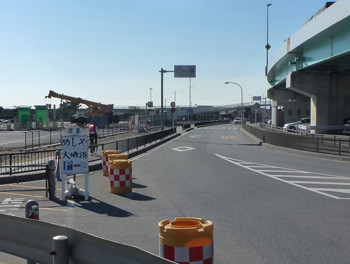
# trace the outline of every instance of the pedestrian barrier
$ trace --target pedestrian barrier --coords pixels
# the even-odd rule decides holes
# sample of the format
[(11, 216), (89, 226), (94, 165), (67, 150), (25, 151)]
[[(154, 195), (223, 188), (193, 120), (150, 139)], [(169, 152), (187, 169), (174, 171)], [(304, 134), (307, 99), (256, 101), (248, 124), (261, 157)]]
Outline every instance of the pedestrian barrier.
[(209, 264), (213, 264), (213, 222), (209, 221), (205, 222), (202, 218), (180, 217), (182, 218), (175, 218), (175, 220), (171, 222), (167, 219), (163, 220), (158, 223), (159, 235), (159, 255), (164, 258), (170, 260), (183, 264), (198, 263)]
[(109, 164), (109, 172), (110, 188), (110, 192), (116, 194), (127, 193), (132, 192), (132, 164), (131, 160), (122, 160), (118, 159), (116, 160), (112, 160)]
[(104, 176), (108, 176), (108, 156), (111, 154), (118, 154), (120, 153), (119, 150), (104, 150), (102, 153), (102, 166), (103, 174)]

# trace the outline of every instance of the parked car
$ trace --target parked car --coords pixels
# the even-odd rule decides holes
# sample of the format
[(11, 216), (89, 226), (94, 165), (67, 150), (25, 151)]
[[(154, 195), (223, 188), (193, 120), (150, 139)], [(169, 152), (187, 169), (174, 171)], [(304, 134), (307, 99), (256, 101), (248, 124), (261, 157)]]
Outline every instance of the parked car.
[(233, 124), (241, 124), (241, 117), (237, 117), (233, 120)]
[(310, 118), (302, 118), (301, 120), (294, 122), (285, 124), (283, 127), (283, 131), (293, 132), (300, 131), (309, 131), (310, 129)]

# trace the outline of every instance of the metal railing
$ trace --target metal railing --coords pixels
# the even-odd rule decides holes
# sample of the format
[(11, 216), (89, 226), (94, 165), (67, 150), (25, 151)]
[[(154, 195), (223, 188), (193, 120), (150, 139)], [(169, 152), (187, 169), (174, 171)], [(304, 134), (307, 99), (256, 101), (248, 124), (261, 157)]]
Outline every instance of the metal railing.
[(58, 264), (79, 263), (89, 263), (110, 264), (115, 263), (142, 264), (159, 264), (176, 263), (160, 257), (136, 247), (108, 240), (66, 227), (45, 222), (5, 215), (0, 214), (0, 251), (29, 260), (26, 263), (38, 263), (45, 264), (54, 263)]
[(263, 142), (279, 146), (308, 151), (326, 154), (336, 155), (343, 156), (350, 156), (350, 137), (343, 135), (325, 135), (308, 133), (304, 132), (292, 133), (284, 131), (276, 127), (272, 127), (267, 125), (258, 127), (244, 124), (243, 127), (244, 129), (258, 138)]
[[(56, 159), (56, 151), (60, 149), (60, 145), (57, 149), (51, 150), (30, 151), (14, 153), (4, 153), (0, 154), (0, 176), (7, 175), (5, 176), (23, 173), (32, 172), (43, 170), (50, 159)], [(103, 150), (118, 150), (122, 153), (125, 152), (129, 153), (130, 150), (137, 149), (172, 135), (176, 133), (176, 128), (175, 127), (165, 130), (146, 134), (139, 136), (98, 144), (93, 147), (97, 147), (98, 151), (97, 155), (89, 155), (89, 162), (95, 161), (101, 159), (101, 154)]]
[[(55, 130), (38, 130), (24, 131), (24, 149), (33, 149), (37, 147), (51, 145), (60, 143), (62, 135), (63, 128)], [(105, 137), (119, 133), (124, 132), (129, 132), (129, 126), (126, 122), (125, 124), (119, 124), (115, 126), (106, 128), (102, 128), (98, 130), (99, 137)]]
[(51, 159), (55, 159), (55, 150), (44, 150), (42, 151), (25, 152), (13, 153), (8, 153), (0, 154), (0, 175), (11, 175), (26, 172), (30, 172), (42, 170), (46, 167), (47, 162)]

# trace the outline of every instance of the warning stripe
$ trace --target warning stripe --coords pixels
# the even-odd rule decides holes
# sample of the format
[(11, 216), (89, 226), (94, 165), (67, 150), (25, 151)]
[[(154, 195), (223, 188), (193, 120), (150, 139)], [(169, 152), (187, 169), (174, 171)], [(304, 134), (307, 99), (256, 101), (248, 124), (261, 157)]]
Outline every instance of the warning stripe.
[(110, 186), (113, 187), (131, 187), (132, 185), (132, 172), (131, 168), (127, 168), (115, 169), (111, 168), (110, 171), (109, 175), (110, 179)]
[(213, 243), (202, 246), (194, 247), (177, 247), (165, 245), (160, 244), (159, 253), (160, 256), (169, 260), (171, 260), (181, 264), (213, 264)]

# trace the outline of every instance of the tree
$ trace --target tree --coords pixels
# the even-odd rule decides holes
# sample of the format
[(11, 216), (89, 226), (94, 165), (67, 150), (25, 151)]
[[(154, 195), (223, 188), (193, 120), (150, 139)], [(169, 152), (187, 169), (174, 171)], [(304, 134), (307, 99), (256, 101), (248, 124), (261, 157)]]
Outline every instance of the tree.
[(66, 101), (61, 100), (58, 111), (58, 116), (62, 119), (66, 120), (70, 120), (75, 116), (77, 111), (81, 105), (78, 103), (73, 102), (65, 100)]

